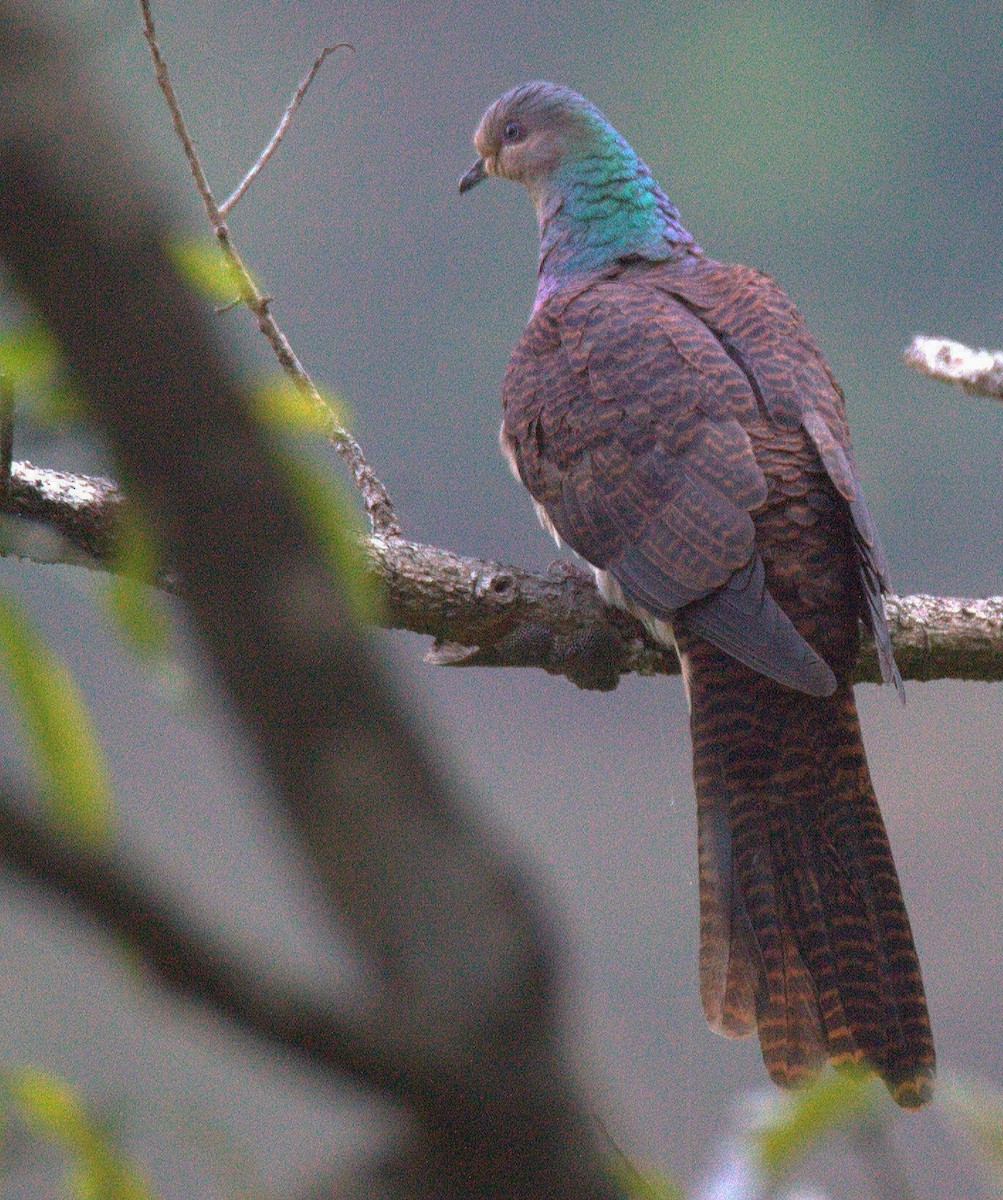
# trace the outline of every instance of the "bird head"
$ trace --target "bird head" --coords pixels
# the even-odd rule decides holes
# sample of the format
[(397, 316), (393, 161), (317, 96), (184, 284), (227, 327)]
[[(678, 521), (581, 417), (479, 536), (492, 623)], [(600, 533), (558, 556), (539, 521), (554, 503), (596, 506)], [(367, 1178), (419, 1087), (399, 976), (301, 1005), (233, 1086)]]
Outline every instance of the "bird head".
[(569, 157), (601, 150), (603, 136), (617, 136), (599, 111), (585, 98), (566, 87), (544, 82), (531, 82), (515, 87), (501, 96), (487, 109), (474, 134), (474, 145), (480, 156), (460, 180), (460, 193), (465, 192), (492, 174), (523, 183), (531, 192), (552, 177)]
[(479, 157), (458, 182), (462, 194), (493, 174), (525, 184), (536, 210), (540, 232), (538, 301), (569, 278), (605, 269), (616, 260), (646, 259), (661, 262), (680, 253), (700, 252), (693, 239), (679, 222), (679, 214), (634, 151), (592, 103), (566, 86), (531, 81), (506, 92), (487, 109), (475, 132), (474, 141)]

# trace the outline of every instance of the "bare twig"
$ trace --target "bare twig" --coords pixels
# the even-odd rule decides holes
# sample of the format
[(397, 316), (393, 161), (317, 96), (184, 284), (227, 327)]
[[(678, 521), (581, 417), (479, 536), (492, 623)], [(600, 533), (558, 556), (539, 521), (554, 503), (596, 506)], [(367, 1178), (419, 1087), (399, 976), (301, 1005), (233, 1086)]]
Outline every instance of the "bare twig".
[(921, 372), (939, 380), (960, 386), (965, 391), (1003, 401), (1003, 351), (974, 350), (960, 343), (946, 339), (917, 335), (904, 354), (906, 363)]
[(149, 0), (139, 0), (143, 20), (144, 36), (150, 48), (158, 84), (165, 98), (178, 137), (181, 143), (196, 185), (217, 236), (221, 217), (195, 146), (188, 132), (169, 74), (167, 66), (158, 44)]
[(309, 71), (300, 82), (269, 142), (233, 193), (219, 207), (220, 215), (225, 218), (240, 199), (277, 149), (291, 125), (292, 119), (317, 73), (328, 55), (339, 49), (355, 50), (351, 43), (344, 42), (324, 47), (313, 63)]
[(318, 414), (323, 432), (351, 471), (354, 482), (363, 499), (374, 533), (385, 538), (401, 537), (402, 531), (388, 492), (371, 467), (357, 441), (340, 423), (293, 350), (291, 344), (272, 316), (269, 299), (259, 288), (236, 250), (222, 211), (215, 201), (193, 141), (189, 133), (157, 39), (149, 0), (139, 0), (145, 36), (150, 48), (158, 84), (163, 94), (214, 234), (230, 264), (242, 301), (254, 314), (260, 331), (269, 343), (281, 366)]

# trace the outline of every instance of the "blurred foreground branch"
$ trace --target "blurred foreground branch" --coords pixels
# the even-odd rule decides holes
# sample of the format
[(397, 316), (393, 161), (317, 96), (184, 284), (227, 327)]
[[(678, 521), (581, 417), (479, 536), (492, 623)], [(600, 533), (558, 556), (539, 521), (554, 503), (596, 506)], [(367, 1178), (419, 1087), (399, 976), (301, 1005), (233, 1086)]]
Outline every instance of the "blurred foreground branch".
[[(360, 1019), (370, 1044), (394, 1067), (395, 1091), (411, 1118), (411, 1139), (396, 1169), (381, 1175), (382, 1196), (543, 1200), (611, 1200), (619, 1193), (606, 1175), (560, 1033), (557, 952), (542, 906), (518, 864), (498, 849), (474, 815), (475, 805), (416, 731), (414, 720), (356, 628), (266, 433), (250, 414), (233, 365), (219, 347), (201, 309), (162, 250), (170, 228), (155, 187), (136, 172), (92, 85), (61, 35), (14, 0), (0, 0), (0, 92), (6, 99), (0, 142), (0, 255), (18, 286), (60, 341), (99, 425), (119, 457), (125, 489), (143, 503), (213, 671), (273, 784), (277, 820), (292, 830), (333, 911), (343, 918), (371, 968), (371, 995)], [(381, 1195), (368, 1183), (358, 1194)]]
[(393, 1095), (398, 1073), (355, 1023), (325, 1007), (322, 1012), (305, 995), (293, 993), (230, 945), (222, 946), (113, 856), (58, 835), (48, 823), (32, 818), (0, 792), (0, 863), (96, 921), (105, 932), (119, 937), (158, 983), (194, 1003), (208, 1006), (246, 1031), (306, 1058), (311, 1063), (350, 1074)]

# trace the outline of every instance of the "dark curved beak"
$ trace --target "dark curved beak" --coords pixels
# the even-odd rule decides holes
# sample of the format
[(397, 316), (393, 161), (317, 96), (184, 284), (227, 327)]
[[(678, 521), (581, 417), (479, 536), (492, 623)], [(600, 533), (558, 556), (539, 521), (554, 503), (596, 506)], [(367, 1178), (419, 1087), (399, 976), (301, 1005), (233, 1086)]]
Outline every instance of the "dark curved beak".
[(459, 181), (459, 193), (463, 194), (487, 178), (487, 172), (485, 160), (479, 157)]

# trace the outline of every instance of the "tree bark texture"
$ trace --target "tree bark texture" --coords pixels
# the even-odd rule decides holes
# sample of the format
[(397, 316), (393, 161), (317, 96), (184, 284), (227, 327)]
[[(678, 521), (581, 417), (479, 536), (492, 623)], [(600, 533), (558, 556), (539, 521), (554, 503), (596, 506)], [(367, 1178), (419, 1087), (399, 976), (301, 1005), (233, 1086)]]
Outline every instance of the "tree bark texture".
[[(623, 673), (677, 674), (677, 657), (654, 641), (633, 617), (607, 606), (598, 595), (589, 573), (561, 560), (544, 575), (395, 538), (371, 537), (365, 540), (366, 564), (382, 588), (385, 627), (429, 635), (436, 640), (426, 659), (437, 665), (533, 667), (564, 675), (582, 687), (612, 688)], [(24, 462), (13, 463), (10, 513), (20, 520), (8, 521), (3, 543), (7, 552), (42, 561), (75, 562), (96, 568), (113, 568), (117, 520), (124, 501), (119, 486), (106, 479), (45, 470)], [(980, 599), (917, 595), (889, 597), (886, 604), (896, 658), (904, 678), (917, 681), (940, 679), (1003, 681), (1003, 596)], [(860, 654), (857, 682), (881, 682), (876, 657), (868, 643)]]

